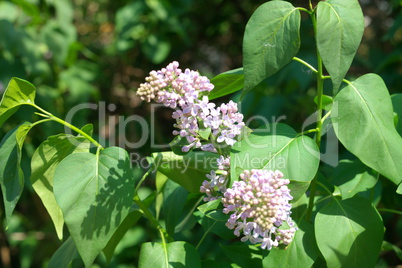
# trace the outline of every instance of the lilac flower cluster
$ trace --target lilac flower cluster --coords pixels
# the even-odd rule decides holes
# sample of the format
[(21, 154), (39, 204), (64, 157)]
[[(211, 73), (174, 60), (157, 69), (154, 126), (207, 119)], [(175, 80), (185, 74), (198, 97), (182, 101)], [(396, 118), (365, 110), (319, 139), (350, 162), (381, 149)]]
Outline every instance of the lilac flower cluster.
[[(230, 229), (234, 229), (234, 234), (238, 236), (243, 235), (241, 242), (249, 241), (254, 244), (260, 243), (263, 249), (269, 249), (280, 244), (288, 245), (292, 241), (296, 228), (290, 216), (291, 205), (289, 203), (292, 197), (288, 188), (289, 180), (283, 178), (283, 174), (278, 171), (257, 170), (245, 171), (240, 176), (240, 180), (234, 182), (231, 188), (227, 188), (229, 183), (230, 163), (230, 157), (222, 154), (217, 160), (218, 170), (213, 170), (206, 175), (207, 179), (201, 185), (200, 192), (205, 194), (204, 202), (221, 199), (224, 206), (223, 212), (227, 214), (231, 213), (226, 225)], [(182, 147), (182, 151), (186, 152), (193, 148), (200, 148), (204, 151), (219, 152), (221, 147), (234, 145), (244, 126), (243, 115), (238, 112), (237, 104), (232, 101), (226, 104), (222, 104), (218, 107), (213, 103), (209, 102), (207, 95), (214, 87), (207, 78), (194, 71), (187, 69), (183, 72), (177, 62), (173, 62), (161, 70), (150, 72), (150, 76), (146, 78), (146, 83), (141, 84), (137, 92), (141, 99), (148, 101), (154, 100), (174, 109), (172, 116), (176, 121), (174, 135), (187, 139), (188, 145)], [(286, 221), (288, 229), (283, 228)]]
[[(270, 250), (273, 246), (277, 246), (281, 243), (287, 245), (292, 241), (296, 228), (290, 216), (291, 212), (291, 206), (289, 202), (292, 198), (288, 187), (289, 179), (283, 179), (283, 175), (280, 171), (256, 170), (246, 170), (240, 176), (240, 180), (233, 183), (232, 188), (228, 188), (225, 192), (222, 201), (224, 207), (223, 212), (227, 214), (232, 213), (226, 225), (229, 229), (233, 229), (236, 236), (244, 235), (240, 240), (244, 242), (248, 240), (254, 244), (261, 243), (261, 248)], [(278, 229), (286, 222), (289, 227), (288, 229)]]
[(200, 192), (207, 194), (203, 201), (210, 201), (218, 199), (222, 197), (223, 193), (227, 190), (226, 186), (228, 181), (228, 177), (230, 165), (230, 157), (219, 156), (221, 157), (217, 159), (218, 171), (213, 170), (205, 176), (210, 180), (204, 180), (200, 188)]
[[(137, 92), (141, 99), (150, 102), (153, 98), (157, 103), (162, 103), (166, 106), (176, 109), (172, 115), (176, 122), (175, 127), (179, 129), (174, 131), (173, 134), (185, 138), (189, 144), (181, 148), (185, 153), (192, 148), (200, 148), (204, 151), (216, 152), (216, 146), (212, 142), (223, 145), (224, 144), (231, 146), (236, 142), (236, 137), (241, 134), (241, 129), (244, 127), (243, 116), (238, 110), (237, 104), (232, 101), (226, 104), (222, 104), (218, 107), (213, 103), (211, 103), (206, 95), (202, 96), (205, 92), (210, 92), (214, 87), (206, 77), (200, 76), (198, 72), (186, 69), (183, 73), (177, 62), (172, 62), (167, 67), (160, 70), (150, 72), (150, 76), (146, 78), (146, 83), (141, 84)], [(200, 134), (201, 131), (213, 136), (206, 138)]]

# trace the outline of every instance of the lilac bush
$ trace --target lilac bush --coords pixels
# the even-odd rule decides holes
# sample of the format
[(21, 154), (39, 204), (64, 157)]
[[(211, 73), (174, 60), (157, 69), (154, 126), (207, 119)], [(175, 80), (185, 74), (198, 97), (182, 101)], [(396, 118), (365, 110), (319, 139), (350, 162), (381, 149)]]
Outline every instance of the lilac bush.
[[(382, 78), (374, 74), (366, 74), (351, 82), (345, 77), (359, 45), (364, 29), (364, 18), (357, 0), (325, 0), (314, 6), (309, 0), (309, 8), (295, 7), (287, 1), (269, 1), (256, 9), (246, 26), (243, 45), (243, 67), (218, 75), (210, 80), (196, 71), (180, 69), (177, 61), (158, 71), (152, 71), (136, 92), (146, 102), (154, 101), (172, 109), (175, 138), (170, 151), (151, 153), (143, 175), (134, 174), (131, 155), (121, 147), (103, 145), (93, 137), (93, 125), (77, 127), (45, 110), (35, 103), (36, 88), (30, 82), (17, 78), (12, 78), (0, 101), (0, 126), (23, 105), (34, 107), (33, 122), (24, 122), (9, 131), (0, 144), (0, 180), (3, 197), (5, 221), (7, 227), (25, 184), (29, 183), (42, 201), (52, 220), (59, 239), (64, 241), (49, 262), (49, 267), (69, 267), (77, 258), (90, 268), (98, 256), (103, 254), (110, 263), (119, 240), (144, 216), (156, 234), (141, 244), (138, 263), (139, 267), (276, 267), (286, 265), (290, 267), (376, 267), (380, 254), (391, 250), (400, 255), (400, 249), (388, 241), (381, 212), (402, 215), (400, 211), (387, 207), (380, 194), (382, 186), (396, 200), (402, 192), (402, 138), (395, 126), (402, 115), (395, 107), (402, 104), (400, 94), (391, 97)], [(233, 100), (217, 105), (210, 100), (242, 90), (242, 98), (292, 61), (309, 69), (316, 79), (316, 96), (306, 95), (316, 109), (298, 131), (282, 122), (267, 122), (252, 131), (246, 126), (243, 115)], [(31, 128), (50, 121), (62, 124), (67, 132), (48, 137), (32, 154), (30, 179), (26, 181), (21, 166), (23, 142)], [(316, 43), (316, 67), (297, 56), (301, 44), (300, 33), (301, 11), (309, 16)], [(222, 238), (218, 243), (211, 239), (217, 252), (212, 257), (202, 252), (210, 232)], [(155, 179), (155, 189), (147, 197), (141, 192), (144, 181), (150, 177)], [(185, 235), (195, 230), (192, 241)], [(331, 151), (342, 143), (342, 154), (337, 150)], [(327, 161), (330, 154), (335, 160)]]

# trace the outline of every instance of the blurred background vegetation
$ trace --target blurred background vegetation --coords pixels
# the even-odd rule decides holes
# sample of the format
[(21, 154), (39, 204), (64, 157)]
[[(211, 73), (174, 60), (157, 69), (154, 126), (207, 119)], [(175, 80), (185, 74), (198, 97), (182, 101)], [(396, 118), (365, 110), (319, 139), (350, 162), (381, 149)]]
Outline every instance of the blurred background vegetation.
[[(37, 88), (37, 104), (63, 119), (74, 105), (86, 102), (116, 104), (116, 109), (107, 111), (106, 123), (99, 123), (98, 110), (86, 110), (73, 118), (73, 122), (78, 128), (89, 122), (94, 124), (96, 138), (115, 144), (122, 135), (132, 142), (141, 140), (141, 125), (134, 123), (128, 124), (125, 133), (116, 133), (119, 127), (109, 124), (119, 116), (139, 115), (149, 120), (152, 114), (150, 106), (140, 101), (134, 93), (149, 71), (162, 68), (174, 60), (180, 61), (180, 67), (194, 69), (211, 78), (219, 73), (242, 66), (242, 43), (244, 28), (253, 11), (265, 1), (219, 0), (39, 0), (0, 0), (0, 97), (12, 76), (30, 80)], [(402, 92), (402, 0), (360, 0), (365, 18), (366, 27), (362, 43), (348, 75), (351, 79), (369, 72), (377, 73), (384, 79), (391, 93)], [(56, 248), (60, 245), (50, 219), (40, 200), (29, 185), (30, 164), (28, 160), (23, 164), (27, 184), (8, 231), (0, 230), (0, 245), (1, 267), (45, 267)], [(246, 117), (260, 115), (269, 120), (285, 115), (286, 119), (282, 121), (294, 127), (299, 131), (303, 122), (315, 109), (312, 99), (315, 95), (314, 78), (309, 70), (294, 61), (277, 74), (263, 82), (254, 92), (247, 95), (242, 101), (241, 108)], [(139, 244), (156, 236), (147, 226), (145, 221), (140, 221), (138, 225), (132, 228), (118, 246), (115, 256), (110, 267), (136, 267)], [(63, 132), (63, 127), (50, 123), (36, 127), (30, 132), (24, 147), (25, 160), (32, 155), (36, 147), (48, 136)], [(302, 46), (298, 56), (315, 65), (315, 56), (311, 24), (308, 16), (304, 16), (301, 28)], [(172, 127), (171, 112), (161, 108), (156, 114), (157, 144), (168, 143), (172, 138)], [(402, 222), (398, 216), (386, 215), (388, 241), (401, 246), (402, 238)], [(28, 108), (23, 108), (0, 129), (0, 138), (22, 120), (31, 121), (36, 118), (26, 117)], [(382, 263), (385, 267), (399, 263), (395, 254), (384, 252)], [(383, 197), (383, 204), (402, 204), (401, 199), (393, 195)], [(144, 157), (153, 151), (149, 143), (135, 151)], [(196, 240), (203, 231), (198, 234), (183, 234), (188, 240)], [(291, 1), (294, 5), (307, 7), (308, 1)], [(139, 166), (134, 167), (138, 176), (144, 172)], [(239, 93), (229, 97), (239, 101)], [(251, 126), (258, 126), (261, 122), (252, 121)], [(104, 260), (99, 257), (98, 264), (104, 266)], [(213, 239), (204, 243), (212, 245)], [(227, 101), (227, 97), (216, 101)], [(384, 184), (383, 191), (389, 189)], [(203, 254), (209, 254), (205, 248)], [(147, 184), (152, 187), (152, 180)]]

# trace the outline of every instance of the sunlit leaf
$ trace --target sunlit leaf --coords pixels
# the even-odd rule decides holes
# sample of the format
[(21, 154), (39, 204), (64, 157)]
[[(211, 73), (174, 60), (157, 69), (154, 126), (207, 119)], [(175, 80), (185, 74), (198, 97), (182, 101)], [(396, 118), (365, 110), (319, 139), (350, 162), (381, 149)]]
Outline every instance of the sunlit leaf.
[(236, 264), (240, 267), (251, 267), (255, 268), (262, 267), (262, 251), (253, 245), (248, 245), (245, 243), (240, 242), (227, 245), (220, 245), (224, 253), (232, 262)]
[(341, 193), (342, 199), (347, 199), (352, 197), (356, 194), (367, 190), (372, 188), (377, 183), (378, 177), (378, 173), (369, 168), (362, 163), (357, 159), (353, 160), (341, 160), (334, 170), (333, 180), (333, 184), (339, 187)]
[(298, 51), (300, 46), (300, 37), (299, 33), (300, 25), (300, 12), (291, 3), (283, 1), (271, 1), (263, 4), (253, 13), (246, 26), (243, 43), (244, 90), (243, 95), (253, 88), (266, 78), (275, 73), (291, 61)]
[(364, 29), (364, 19), (360, 5), (357, 0), (329, 0), (325, 1), (320, 1), (317, 6), (317, 32), (316, 37), (318, 50), (322, 58), (324, 64), (332, 79), (334, 92), (337, 92), (340, 85), (351, 64), (362, 38)]
[(232, 180), (235, 180), (243, 170), (260, 169), (273, 170), (278, 170), (282, 172), (287, 179), (303, 182), (308, 182), (312, 180), (317, 172), (319, 161), (319, 155), (316, 143), (310, 138), (306, 136), (300, 136), (290, 127), (284, 124), (279, 123), (277, 124), (268, 124), (260, 128), (254, 130), (248, 137), (234, 145), (231, 152), (231, 172)]
[(230, 94), (239, 90), (243, 89), (244, 85), (244, 75), (243, 68), (239, 68), (237, 69), (231, 70), (218, 75), (211, 79), (211, 83), (214, 85), (214, 89), (210, 92), (208, 96), (210, 100)]
[(51, 218), (55, 227), (59, 239), (62, 239), (64, 222), (62, 211), (56, 201), (53, 191), (53, 187), (54, 183), (53, 179), (55, 171), (58, 165), (64, 158), (73, 153), (82, 152), (89, 152), (90, 143), (83, 137), (77, 137), (65, 134), (58, 134), (60, 135), (51, 136), (38, 147), (32, 156), (31, 165), (32, 174), (31, 175), (30, 180), (35, 191), (41, 199)]
[(109, 264), (113, 257), (113, 255), (117, 246), (123, 237), (132, 226), (141, 218), (142, 214), (137, 208), (129, 213), (123, 221), (119, 226), (117, 230), (113, 233), (113, 235), (103, 250), (103, 252)]
[(399, 94), (393, 94), (391, 97), (394, 112), (396, 113), (398, 117), (398, 121), (396, 125), (396, 128), (400, 136), (402, 136), (402, 93), (397, 93)]
[(298, 229), (295, 234), (293, 240), (285, 249), (273, 247), (267, 257), (263, 261), (263, 267), (281, 267), (285, 268), (302, 267), (312, 267), (312, 265), (315, 261), (318, 256), (319, 252), (315, 241), (313, 225), (309, 223), (303, 221), (298, 225)]
[(171, 180), (166, 182), (163, 191), (163, 200), (162, 211), (165, 216), (166, 226), (166, 230), (169, 234), (173, 235), (175, 227), (178, 222), (182, 212), (188, 195), (188, 191), (187, 191), (182, 187), (178, 184)]
[(352, 268), (369, 267), (374, 267), (377, 261), (383, 239), (384, 229), (383, 223), (381, 218), (377, 211), (367, 199), (359, 197), (355, 197), (345, 200), (341, 200), (335, 199), (324, 207), (318, 211), (315, 221), (315, 235), (318, 247), (327, 263), (327, 267), (348, 267)]
[[(3, 198), (3, 201), (5, 210), (6, 226), (7, 227), (13, 212), (23, 191), (24, 185), (24, 174), (21, 168), (21, 162), (22, 136), (17, 140), (18, 133), (26, 133), (26, 129), (30, 127), (31, 123), (24, 123), (10, 131), (4, 136), (0, 144), (0, 181)], [(21, 132), (20, 128), (23, 129)]]
[(168, 243), (164, 245), (160, 243), (149, 242), (142, 244), (139, 259), (139, 268), (160, 267), (160, 268), (181, 267), (190, 267), (194, 268), (201, 267), (200, 257), (196, 249), (191, 244), (181, 241), (175, 241), (177, 242)]
[(336, 135), (341, 142), (349, 151), (355, 155), (366, 165), (372, 168), (387, 177), (397, 185), (402, 181), (402, 149), (402, 138), (397, 132), (394, 125), (392, 103), (387, 89), (382, 79), (378, 75), (372, 74), (367, 74), (362, 76), (343, 89), (336, 95), (331, 113), (332, 122)]
[(206, 234), (205, 235), (209, 234), (207, 233), (212, 233), (224, 239), (230, 240), (236, 237), (233, 232), (233, 230), (231, 230), (225, 225), (227, 220), (229, 217), (229, 215), (226, 216), (226, 220), (224, 222), (222, 219), (218, 220), (208, 217), (208, 213), (212, 211), (210, 211), (206, 213), (205, 214), (200, 211), (195, 211), (193, 214), (197, 221), (203, 228)]
[(290, 193), (293, 198), (291, 202), (293, 203), (294, 202), (298, 201), (306, 192), (310, 185), (310, 182), (299, 181), (295, 180), (291, 180), (289, 184), (288, 185), (289, 190), (290, 188)]
[(158, 171), (165, 175), (169, 178), (182, 186), (191, 193), (198, 193), (202, 183), (206, 178), (206, 174), (209, 174), (211, 170), (217, 169), (216, 159), (219, 158), (217, 154), (206, 152), (193, 152), (183, 155), (178, 155), (172, 152), (161, 152), (157, 153), (153, 153), (154, 162), (157, 167)]
[(87, 153), (77, 153), (71, 154), (62, 160), (56, 169), (54, 177), (54, 187), (53, 187), (55, 198), (63, 213), (65, 222), (81, 256), (86, 266), (89, 266), (100, 252), (107, 244), (115, 231), (126, 217), (133, 202), (132, 200), (134, 192), (134, 181), (130, 165), (129, 157), (126, 151), (117, 147), (110, 147), (99, 151), (95, 154)]
[(4, 93), (0, 102), (0, 128), (4, 122), (18, 110), (21, 105), (27, 104), (31, 105), (35, 103), (34, 102), (36, 91), (35, 87), (27, 81), (19, 78), (12, 78), (9, 83)]

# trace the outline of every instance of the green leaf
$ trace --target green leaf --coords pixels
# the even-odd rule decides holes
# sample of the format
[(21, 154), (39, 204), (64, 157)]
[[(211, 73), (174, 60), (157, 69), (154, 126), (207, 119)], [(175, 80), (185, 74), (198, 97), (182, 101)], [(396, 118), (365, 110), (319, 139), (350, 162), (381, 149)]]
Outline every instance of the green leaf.
[(5, 209), (6, 227), (8, 226), (11, 216), (22, 193), (24, 186), (24, 175), (21, 166), (21, 153), (22, 145), (21, 138), (19, 139), (20, 143), (17, 140), (18, 133), (22, 133), (21, 129), (25, 130), (31, 123), (24, 123), (10, 131), (4, 136), (0, 144), (0, 181), (4, 205)]
[(397, 130), (400, 136), (402, 136), (402, 93), (397, 93), (399, 94), (393, 94), (391, 97), (394, 112), (396, 113), (398, 117), (398, 121), (396, 127)]
[(400, 261), (402, 261), (402, 249), (395, 245), (389, 242), (385, 241), (383, 241), (382, 246), (382, 251), (393, 251)]
[(402, 194), (402, 183), (400, 183), (396, 191), (398, 194)]
[(233, 267), (230, 263), (226, 262), (219, 262), (214, 259), (215, 260), (207, 259), (203, 259), (201, 263), (203, 268), (233, 268)]
[(263, 258), (263, 267), (279, 267), (283, 268), (304, 267), (312, 267), (313, 264), (318, 256), (319, 252), (315, 241), (313, 225), (309, 223), (303, 221), (299, 225), (292, 242), (284, 249), (275, 247), (273, 247), (267, 257)]
[(171, 180), (166, 182), (164, 187), (163, 194), (164, 201), (162, 207), (162, 211), (165, 215), (166, 226), (166, 230), (169, 234), (173, 236), (176, 225), (178, 222), (181, 215), (188, 195), (188, 191), (186, 190), (178, 184)]
[(233, 262), (241, 267), (251, 267), (255, 268), (262, 267), (262, 250), (257, 248), (257, 247), (252, 245), (248, 245), (242, 242), (237, 242), (239, 243), (234, 243), (230, 245), (220, 245), (225, 255)]
[(246, 26), (243, 44), (243, 50), (244, 74), (245, 78), (243, 95), (252, 89), (262, 81), (275, 73), (291, 61), (298, 51), (300, 46), (300, 37), (299, 33), (300, 25), (300, 12), (291, 3), (283, 1), (271, 1), (261, 5), (252, 15)]
[(139, 259), (139, 268), (143, 268), (156, 267), (160, 268), (179, 267), (184, 267), (201, 268), (200, 256), (195, 248), (190, 244), (182, 241), (179, 241), (166, 244), (159, 243), (149, 242), (142, 244)]
[(53, 255), (50, 260), (48, 264), (48, 268), (67, 268), (73, 260), (79, 258), (79, 255), (75, 244), (73, 240), (70, 236), (57, 250)]
[(221, 204), (221, 200), (219, 199), (215, 199), (217, 200), (210, 201), (197, 207), (198, 210), (204, 214), (205, 214), (210, 211), (218, 209), (218, 208)]
[(290, 189), (290, 193), (293, 198), (291, 202), (293, 203), (298, 201), (305, 193), (309, 187), (310, 186), (310, 182), (308, 182), (292, 180), (289, 184), (288, 187)]
[(277, 124), (268, 124), (253, 131), (248, 137), (234, 145), (231, 152), (231, 179), (235, 181), (243, 170), (259, 169), (274, 170), (279, 170), (283, 173), (285, 178), (302, 182), (310, 182), (314, 177), (317, 171), (319, 163), (319, 155), (316, 143), (310, 138), (306, 136), (300, 136), (290, 127), (284, 124), (279, 123)]
[(207, 140), (208, 140), (211, 133), (211, 128), (206, 128), (208, 129), (200, 129), (198, 132), (198, 133), (202, 139)]
[(172, 152), (160, 152), (158, 153), (153, 153), (152, 156), (158, 171), (165, 175), (169, 178), (182, 186), (191, 193), (198, 193), (203, 181), (206, 179), (206, 174), (209, 174), (211, 170), (217, 169), (216, 159), (219, 158), (217, 154), (206, 152), (190, 152), (184, 155), (178, 155)]
[(164, 199), (163, 192), (164, 186), (165, 186), (168, 180), (168, 177), (161, 173), (157, 171), (156, 174), (155, 182), (156, 190), (157, 194), (155, 200), (155, 218), (158, 219), (159, 219), (159, 215), (162, 207), (163, 205), (163, 197)]
[(93, 132), (93, 124), (88, 124), (84, 125), (81, 129), (82, 131), (90, 136), (92, 136)]
[(30, 130), (33, 126), (33, 124), (29, 122), (25, 122), (19, 126), (17, 130), (16, 137), (17, 142), (18, 146), (20, 149), (21, 150), (26, 137), (26, 136)]
[(385, 176), (398, 185), (402, 180), (402, 149), (402, 138), (397, 132), (394, 126), (392, 104), (388, 91), (382, 79), (378, 75), (372, 74), (367, 74), (359, 78), (343, 89), (336, 95), (331, 113), (331, 117), (335, 132), (339, 140), (349, 151), (355, 155), (366, 165), (372, 168)]
[(110, 263), (116, 248), (119, 243), (123, 237), (132, 226), (141, 218), (142, 214), (139, 210), (132, 210), (126, 217), (113, 234), (113, 235), (103, 250), (103, 252), (105, 255), (107, 262)]
[(226, 240), (230, 240), (235, 238), (236, 237), (233, 232), (233, 230), (228, 229), (226, 225), (225, 225), (227, 220), (229, 217), (229, 215), (226, 216), (226, 220), (225, 221), (212, 219), (211, 217), (208, 217), (207, 213), (205, 214), (200, 211), (195, 211), (193, 214), (197, 221), (203, 228), (206, 234), (207, 233), (212, 233)]
[[(331, 96), (323, 95), (322, 94), (322, 99), (321, 99), (323, 107), (324, 107), (324, 109), (328, 111), (331, 110), (333, 101), (333, 98)], [(317, 104), (318, 104), (318, 96), (315, 96), (314, 99), (314, 103)]]
[(217, 98), (230, 94), (239, 90), (243, 89), (244, 85), (244, 75), (243, 68), (239, 68), (237, 69), (231, 70), (220, 74), (211, 79), (210, 82), (214, 85), (214, 89), (210, 92), (208, 96), (209, 100)]
[(82, 152), (89, 152), (90, 143), (83, 137), (76, 137), (72, 135), (60, 134), (59, 135), (51, 136), (38, 147), (32, 156), (31, 165), (32, 173), (30, 179), (32, 185), (35, 191), (41, 199), (51, 218), (55, 227), (58, 238), (62, 240), (63, 234), (64, 218), (61, 209), (57, 203), (53, 191), (54, 181), (54, 174), (58, 165), (64, 158), (73, 153)]
[(229, 219), (229, 215), (224, 213), (223, 212), (223, 206), (220, 199), (215, 199), (217, 200), (210, 201), (196, 208), (206, 216), (217, 221), (225, 221), (225, 222)]
[(366, 166), (357, 159), (353, 160), (341, 160), (338, 166), (334, 168), (333, 180), (333, 184), (339, 187), (341, 193), (342, 199), (347, 199), (352, 197), (358, 193), (365, 191), (372, 188), (377, 183), (378, 177), (377, 173)]
[(65, 222), (81, 256), (86, 266), (90, 266), (98, 254), (106, 245), (116, 230), (128, 214), (132, 203), (134, 184), (128, 153), (123, 149), (116, 147), (111, 147), (98, 151), (96, 155), (89, 153), (77, 153), (71, 154), (62, 160), (56, 169), (54, 177), (54, 194), (57, 202), (63, 213)]
[(9, 83), (4, 93), (0, 102), (0, 128), (3, 124), (3, 123), (19, 109), (19, 106), (26, 104), (32, 105), (34, 102), (36, 90), (32, 84), (25, 80), (17, 78), (12, 78)]
[(327, 267), (348, 267), (352, 268), (369, 267), (374, 267), (377, 261), (383, 240), (384, 226), (381, 218), (377, 211), (367, 199), (359, 197), (355, 197), (345, 200), (341, 200), (335, 199), (318, 211), (315, 220), (315, 235), (318, 247), (327, 263)]
[(317, 6), (317, 32), (316, 37), (317, 43), (317, 47), (326, 68), (331, 77), (333, 85), (333, 89), (335, 93), (338, 91), (339, 87), (352, 62), (363, 35), (364, 27), (364, 18), (358, 0), (328, 0), (326, 1), (320, 1)]

